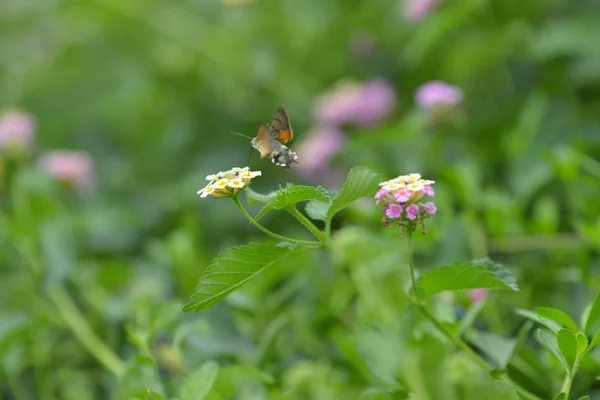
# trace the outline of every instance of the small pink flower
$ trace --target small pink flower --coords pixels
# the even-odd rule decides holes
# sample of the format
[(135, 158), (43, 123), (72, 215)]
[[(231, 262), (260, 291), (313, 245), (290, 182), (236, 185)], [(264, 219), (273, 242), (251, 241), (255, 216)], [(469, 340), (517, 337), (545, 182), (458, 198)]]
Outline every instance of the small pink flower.
[(84, 188), (92, 183), (94, 171), (91, 158), (86, 154), (82, 152), (72, 151), (54, 151), (45, 155), (40, 159), (39, 164), (42, 169), (51, 176), (60, 181), (73, 184), (80, 188)]
[(390, 204), (387, 208), (385, 212), (386, 215), (390, 218), (400, 218), (400, 217), (402, 213), (402, 208), (400, 205), (394, 204)]
[(423, 20), (431, 11), (437, 7), (442, 0), (404, 0), (403, 5), (404, 11), (404, 15), (407, 20), (417, 22)]
[(330, 127), (321, 127), (313, 130), (306, 135), (306, 139), (297, 147), (298, 158), (303, 161), (297, 165), (297, 171), (306, 176), (311, 176), (325, 170), (329, 165), (331, 158), (341, 150), (346, 141), (346, 137), (340, 130)]
[(411, 220), (414, 220), (418, 215), (419, 211), (419, 207), (415, 204), (411, 204), (406, 208), (407, 218)]
[(387, 190), (383, 188), (381, 188), (377, 193), (375, 196), (376, 201), (377, 200), (376, 204), (379, 204), (382, 199), (384, 198), (387, 193)]
[(462, 102), (463, 98), (463, 94), (461, 89), (455, 86), (450, 85), (442, 81), (430, 81), (420, 86), (417, 90), (415, 96), (415, 101), (417, 105), (424, 109), (430, 109), (439, 106), (455, 106)]
[(6, 148), (14, 146), (20, 148), (26, 148), (30, 147), (34, 139), (36, 128), (36, 123), (33, 117), (29, 114), (16, 111), (11, 111), (4, 114), (0, 117), (0, 148)]
[(431, 186), (424, 186), (424, 189), (423, 187), (422, 192), (428, 195), (428, 196), (432, 197), (436, 194)]
[(395, 198), (398, 202), (403, 203), (407, 202), (410, 198), (412, 194), (412, 192), (410, 190), (406, 189), (401, 189), (403, 190), (398, 190), (394, 195)]
[(423, 205), (424, 210), (427, 215), (432, 215), (436, 213), (437, 211), (437, 209), (434, 203), (432, 202), (428, 202), (424, 204)]
[(472, 304), (475, 304), (483, 301), (487, 299), (489, 293), (489, 289), (472, 289), (474, 290), (469, 291), (469, 298)]

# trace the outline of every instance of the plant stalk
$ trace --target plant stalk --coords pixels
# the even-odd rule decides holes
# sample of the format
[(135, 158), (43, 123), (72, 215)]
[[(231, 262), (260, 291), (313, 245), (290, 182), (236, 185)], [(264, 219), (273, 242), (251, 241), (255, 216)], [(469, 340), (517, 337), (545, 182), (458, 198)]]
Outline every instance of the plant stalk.
[(246, 218), (249, 222), (264, 233), (273, 238), (279, 240), (299, 245), (311, 246), (312, 247), (318, 246), (322, 246), (320, 242), (299, 240), (279, 235), (269, 230), (260, 224), (245, 210), (240, 201), (238, 195), (232, 197), (233, 201), (240, 211)]
[(80, 342), (93, 356), (113, 374), (118, 377), (124, 375), (126, 368), (125, 363), (100, 339), (89, 325), (84, 317), (78, 309), (63, 286), (59, 285), (49, 291), (49, 295), (56, 307), (59, 313)]
[(289, 213), (293, 216), (302, 224), (316, 237), (325, 245), (327, 241), (327, 237), (325, 233), (321, 231), (307, 218), (300, 212), (299, 212), (295, 206), (291, 206), (287, 208)]

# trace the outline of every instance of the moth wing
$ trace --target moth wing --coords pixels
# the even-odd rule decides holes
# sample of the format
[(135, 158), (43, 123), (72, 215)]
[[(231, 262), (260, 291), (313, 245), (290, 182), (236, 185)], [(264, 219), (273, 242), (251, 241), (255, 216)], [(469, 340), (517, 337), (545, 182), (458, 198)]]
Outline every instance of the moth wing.
[(286, 111), (283, 107), (279, 107), (276, 112), (274, 116), (273, 120), (269, 128), (272, 135), (275, 139), (285, 144), (293, 139), (293, 131), (290, 122), (289, 117)]
[(273, 149), (271, 144), (272, 136), (271, 132), (268, 127), (266, 123), (261, 122), (256, 139), (256, 148), (260, 153), (262, 158), (267, 156), (271, 154)]

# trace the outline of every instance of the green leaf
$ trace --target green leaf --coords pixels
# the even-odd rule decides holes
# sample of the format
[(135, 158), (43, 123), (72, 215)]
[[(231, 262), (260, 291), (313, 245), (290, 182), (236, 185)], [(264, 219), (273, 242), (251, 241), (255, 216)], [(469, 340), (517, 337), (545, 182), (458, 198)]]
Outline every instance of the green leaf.
[(190, 374), (185, 380), (180, 391), (180, 396), (181, 400), (203, 400), (210, 392), (216, 380), (219, 370), (219, 365), (213, 361), (208, 361), (195, 371)]
[(327, 221), (327, 216), (328, 210), (331, 205), (331, 202), (315, 201), (309, 201), (306, 205), (305, 209), (307, 214), (310, 218), (314, 220)]
[(274, 196), (263, 208), (256, 217), (257, 221), (273, 209), (281, 210), (294, 205), (300, 202), (307, 201), (315, 201), (328, 202), (330, 199), (326, 190), (322, 187), (304, 186), (293, 186), (281, 189)]
[(557, 339), (558, 346), (568, 366), (569, 366), (568, 373), (571, 374), (574, 365), (577, 359), (578, 347), (577, 340), (575, 336), (570, 330), (566, 329), (562, 329), (558, 332)]
[(337, 213), (346, 207), (351, 203), (361, 198), (369, 195), (374, 196), (378, 189), (379, 182), (384, 179), (379, 174), (364, 166), (360, 166), (354, 168), (350, 171), (341, 191), (338, 196), (334, 199), (327, 213), (327, 218), (330, 219)]
[(538, 329), (538, 336), (541, 342), (546, 348), (552, 352), (563, 365), (568, 374), (571, 370), (567, 362), (563, 356), (559, 348), (556, 335), (550, 331), (545, 330), (541, 329)]
[(588, 347), (588, 351), (591, 351), (597, 344), (600, 340), (600, 331), (597, 331), (594, 335)]
[(488, 260), (470, 262), (456, 262), (452, 265), (432, 269), (424, 274), (419, 281), (419, 285), (429, 293), (433, 294), (448, 290), (463, 290), (480, 288), (495, 289), (519, 290), (515, 280), (511, 273), (501, 265)]
[(555, 333), (562, 328), (559, 324), (546, 318), (541, 317), (537, 314), (532, 311), (523, 309), (516, 309), (515, 312), (520, 315), (536, 323), (541, 323), (542, 324)]
[(517, 343), (515, 339), (504, 338), (504, 337), (491, 333), (476, 331), (470, 339), (474, 345), (482, 351), (492, 359), (496, 367), (503, 370), (508, 364), (513, 354), (514, 349)]
[(269, 202), (270, 202), (277, 192), (273, 192), (267, 195), (259, 194), (261, 193), (256, 192), (249, 188), (245, 188), (244, 192), (246, 196), (247, 202), (250, 205), (261, 204), (265, 204)]
[(287, 318), (283, 315), (282, 315), (272, 321), (267, 327), (263, 336), (263, 340), (258, 347), (257, 351), (256, 364), (258, 367), (262, 367), (266, 362), (272, 350), (276, 340), (279, 334), (287, 322)]
[(600, 322), (600, 291), (591, 306), (590, 310), (585, 322), (584, 327), (584, 331), (586, 334), (590, 334), (592, 330), (596, 330), (598, 328), (596, 323)]
[(76, 237), (72, 224), (68, 217), (64, 216), (48, 220), (41, 224), (39, 228), (42, 253), (47, 271), (45, 282), (47, 288), (51, 288), (61, 283), (70, 275), (78, 260)]
[(577, 325), (570, 316), (563, 311), (559, 309), (546, 307), (539, 307), (534, 310), (538, 316), (552, 320), (557, 322), (563, 326), (575, 332), (580, 331)]
[(212, 264), (205, 270), (201, 277), (193, 295), (182, 311), (201, 311), (213, 306), (264, 270), (297, 250), (268, 244), (250, 244), (236, 248), (230, 248), (213, 260)]
[(588, 340), (586, 336), (582, 332), (578, 332), (576, 335), (577, 345), (577, 357), (580, 357), (585, 354), (586, 351), (588, 347)]
[(164, 398), (161, 394), (154, 390), (148, 389), (148, 400), (165, 400)]
[(590, 396), (588, 395), (582, 397), (578, 400), (590, 400)]
[(557, 395), (554, 399), (555, 400), (565, 400), (566, 396), (567, 395), (563, 392), (561, 392), (561, 393)]

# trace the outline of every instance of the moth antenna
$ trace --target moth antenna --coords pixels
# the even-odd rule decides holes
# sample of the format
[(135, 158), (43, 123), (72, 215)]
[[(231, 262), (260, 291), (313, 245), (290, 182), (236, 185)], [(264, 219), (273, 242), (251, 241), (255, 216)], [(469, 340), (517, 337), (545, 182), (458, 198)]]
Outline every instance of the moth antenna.
[(252, 140), (252, 137), (248, 136), (244, 134), (233, 131), (230, 130), (230, 133), (238, 136), (244, 137), (248, 139)]

